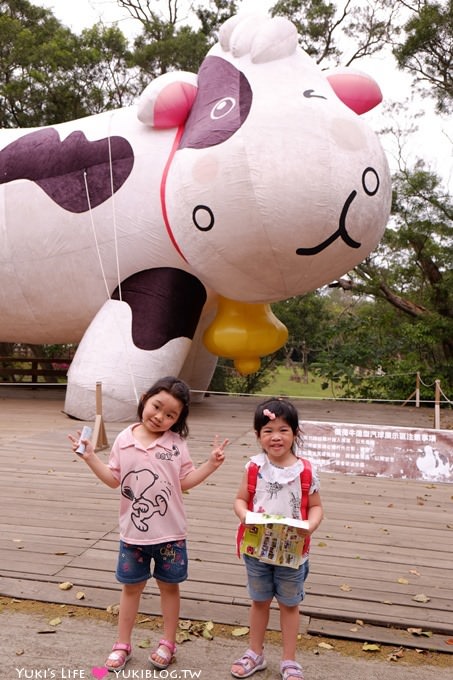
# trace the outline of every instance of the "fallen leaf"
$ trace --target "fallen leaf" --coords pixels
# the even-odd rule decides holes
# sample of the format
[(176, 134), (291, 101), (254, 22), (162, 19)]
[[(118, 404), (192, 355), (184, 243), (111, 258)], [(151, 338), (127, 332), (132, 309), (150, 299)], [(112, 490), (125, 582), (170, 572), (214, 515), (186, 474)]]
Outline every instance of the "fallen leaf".
[(182, 630), (188, 630), (190, 629), (192, 625), (192, 621), (190, 620), (184, 620), (179, 622), (179, 628)]
[(192, 640), (193, 638), (188, 631), (178, 631), (176, 635), (176, 642), (179, 644)]
[(317, 546), (322, 548), (327, 547), (327, 543), (326, 543), (322, 541), (318, 542)]
[(408, 628), (407, 631), (412, 634), (415, 635), (427, 637), (432, 637), (432, 631), (425, 631), (421, 628)]
[(59, 617), (55, 617), (57, 618), (52, 619), (49, 621), (49, 625), (53, 626), (57, 626), (61, 624), (62, 621), (61, 620)]
[(346, 584), (342, 584), (339, 589), (345, 592), (349, 592), (352, 591), (352, 587), (350, 585)]
[(326, 649), (334, 649), (334, 646), (328, 643), (324, 642), (320, 642), (318, 645), (319, 648)]
[(357, 625), (362, 626), (364, 625), (364, 621), (359, 619), (356, 619), (355, 622)]
[(356, 626), (354, 627), (353, 627), (349, 629), (351, 633), (352, 632), (358, 632), (359, 630), (360, 629)]
[(82, 591), (78, 591), (76, 594), (76, 599), (78, 600), (82, 600), (86, 597), (84, 592)]
[(400, 660), (404, 656), (404, 652), (403, 648), (399, 647), (401, 648), (393, 650), (387, 657), (387, 660), (396, 662)]
[(106, 609), (107, 613), (109, 613), (116, 616), (117, 615), (119, 614), (119, 604), (115, 604), (113, 605), (109, 605)]
[(430, 598), (424, 594), (417, 594), (411, 599), (417, 602), (424, 603), (426, 603), (430, 601)]
[(420, 576), (420, 573), (416, 570), (418, 569), (412, 569), (408, 572), (410, 573), (417, 576)]
[(409, 584), (409, 580), (405, 578), (402, 577), (397, 579), (397, 583), (402, 584)]
[(362, 650), (365, 651), (380, 651), (380, 645), (373, 643), (369, 643), (367, 642), (362, 646)]
[(24, 649), (19, 649), (15, 651), (15, 655), (18, 656), (20, 656), (24, 654)]
[(150, 640), (148, 639), (144, 639), (138, 643), (138, 647), (141, 648), (146, 649), (150, 647), (151, 645)]
[(58, 587), (62, 590), (65, 591), (70, 589), (74, 586), (73, 585), (71, 582), (67, 581), (67, 582), (60, 583)]
[(241, 628), (237, 628), (233, 629), (231, 634), (235, 637), (240, 637), (248, 634), (249, 632), (249, 628), (247, 627), (239, 627)]

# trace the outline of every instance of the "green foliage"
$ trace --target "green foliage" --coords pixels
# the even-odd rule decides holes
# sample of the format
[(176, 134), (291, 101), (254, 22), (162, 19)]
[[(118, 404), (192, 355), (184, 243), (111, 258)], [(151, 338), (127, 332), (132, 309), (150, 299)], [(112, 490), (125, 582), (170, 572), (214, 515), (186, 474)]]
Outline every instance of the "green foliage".
[(404, 42), (394, 48), (394, 53), (400, 67), (409, 71), (418, 83), (424, 86), (428, 85), (431, 93), (436, 99), (438, 112), (446, 113), (450, 111), (453, 98), (453, 4), (452, 0), (446, 2), (421, 2), (417, 4), (411, 17), (404, 26), (406, 36)]
[(275, 355), (271, 355), (262, 358), (260, 370), (255, 373), (244, 376), (240, 375), (235, 369), (232, 361), (224, 358), (220, 358), (217, 365), (209, 387), (209, 391), (224, 393), (253, 394), (261, 391), (272, 381), (276, 365), (276, 359)]
[(129, 81), (127, 42), (119, 29), (94, 26), (77, 36), (59, 22), (50, 11), (37, 7), (26, 0), (1, 0), (0, 5), (0, 127), (29, 127), (53, 124), (79, 118), (130, 102), (136, 91)]

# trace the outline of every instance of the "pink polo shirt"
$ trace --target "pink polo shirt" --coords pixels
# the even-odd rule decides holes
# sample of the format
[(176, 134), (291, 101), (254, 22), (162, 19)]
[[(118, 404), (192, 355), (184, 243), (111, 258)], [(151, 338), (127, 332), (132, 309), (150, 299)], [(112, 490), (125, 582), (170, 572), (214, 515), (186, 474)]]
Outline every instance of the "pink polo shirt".
[(138, 423), (128, 427), (117, 436), (111, 451), (108, 464), (114, 475), (120, 482), (121, 497), (119, 515), (120, 538), (127, 543), (145, 545), (157, 544), (186, 538), (186, 515), (179, 481), (195, 469), (185, 440), (174, 432), (168, 431), (146, 448), (135, 439), (133, 431)]

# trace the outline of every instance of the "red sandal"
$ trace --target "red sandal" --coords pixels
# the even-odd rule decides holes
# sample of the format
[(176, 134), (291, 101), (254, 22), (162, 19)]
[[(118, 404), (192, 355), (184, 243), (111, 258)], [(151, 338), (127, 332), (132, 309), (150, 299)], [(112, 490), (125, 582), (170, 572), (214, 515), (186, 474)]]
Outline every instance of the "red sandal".
[[(127, 663), (131, 657), (131, 653), (132, 649), (130, 644), (117, 642), (113, 645), (112, 650), (104, 664), (108, 671), (113, 672), (118, 672), (124, 669)], [(119, 665), (109, 665), (109, 662), (119, 662)]]
[(153, 653), (154, 656), (158, 656), (164, 659), (164, 663), (160, 663), (156, 661), (150, 655), (149, 661), (154, 667), (160, 670), (164, 670), (175, 660), (176, 644), (165, 639), (161, 639), (156, 649)]

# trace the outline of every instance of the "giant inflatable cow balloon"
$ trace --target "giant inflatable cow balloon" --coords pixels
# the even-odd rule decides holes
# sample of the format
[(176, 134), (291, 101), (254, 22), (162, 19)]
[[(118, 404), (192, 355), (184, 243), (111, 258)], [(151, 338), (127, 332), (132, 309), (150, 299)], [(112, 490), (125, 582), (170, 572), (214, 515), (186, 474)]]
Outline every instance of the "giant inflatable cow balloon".
[(221, 26), (218, 43), (209, 51), (197, 75), (185, 72), (168, 73), (155, 79), (145, 90), (138, 105), (46, 128), (1, 130), (0, 173), (0, 341), (32, 343), (80, 343), (68, 375), (65, 411), (77, 418), (89, 420), (95, 416), (95, 383), (102, 382), (105, 420), (127, 420), (135, 416), (137, 398), (158, 376), (178, 374), (196, 391), (208, 388), (218, 355), (233, 357), (240, 372), (256, 371), (260, 358), (285, 343), (286, 330), (270, 312), (269, 303), (309, 292), (341, 276), (365, 258), (380, 240), (389, 215), (391, 189), (387, 162), (378, 139), (359, 115), (378, 105), (382, 96), (376, 83), (364, 74), (345, 70), (326, 74), (299, 48), (296, 29), (287, 19), (237, 15)]

